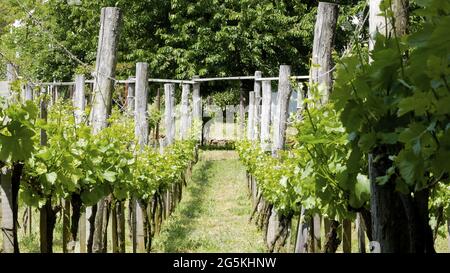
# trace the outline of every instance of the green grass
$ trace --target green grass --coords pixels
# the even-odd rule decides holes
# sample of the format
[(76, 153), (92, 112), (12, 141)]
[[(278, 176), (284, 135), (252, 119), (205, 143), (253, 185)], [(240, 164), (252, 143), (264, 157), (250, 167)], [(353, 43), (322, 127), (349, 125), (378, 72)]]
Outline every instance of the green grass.
[(185, 190), (183, 199), (172, 216), (163, 226), (160, 234), (156, 236), (153, 242), (153, 252), (265, 252), (266, 248), (263, 241), (261, 232), (258, 231), (254, 224), (249, 224), (248, 220), (251, 213), (251, 204), (247, 194), (245, 175), (243, 167), (238, 161), (235, 153), (229, 152), (222, 153), (212, 152), (203, 152), (200, 158), (209, 160), (202, 160), (194, 167), (192, 180)]

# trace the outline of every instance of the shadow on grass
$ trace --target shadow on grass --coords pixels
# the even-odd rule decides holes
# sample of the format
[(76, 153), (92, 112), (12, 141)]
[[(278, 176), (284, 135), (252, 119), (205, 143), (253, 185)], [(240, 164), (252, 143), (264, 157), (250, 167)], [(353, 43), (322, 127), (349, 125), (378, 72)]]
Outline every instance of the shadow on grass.
[(160, 242), (162, 249), (159, 250), (166, 252), (183, 252), (198, 248), (202, 243), (198, 241), (189, 240), (189, 234), (194, 230), (195, 226), (194, 220), (199, 217), (204, 210), (207, 209), (203, 204), (206, 198), (206, 192), (210, 184), (208, 173), (212, 165), (211, 161), (204, 161), (197, 165), (197, 170), (194, 170), (190, 184), (185, 190), (189, 193), (190, 199), (181, 203), (177, 209), (171, 220), (167, 223), (168, 225), (162, 232), (166, 234), (161, 234), (163, 241)]

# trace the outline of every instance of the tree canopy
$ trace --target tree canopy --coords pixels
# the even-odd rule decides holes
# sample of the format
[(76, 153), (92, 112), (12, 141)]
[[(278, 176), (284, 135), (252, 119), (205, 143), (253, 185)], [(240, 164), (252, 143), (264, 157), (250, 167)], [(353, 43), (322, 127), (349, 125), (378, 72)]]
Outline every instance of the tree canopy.
[[(280, 64), (292, 64), (294, 73), (307, 74), (311, 48), (317, 1), (227, 0), (205, 0), (195, 1), (179, 0), (165, 1), (161, 0), (95, 1), (71, 1), (51, 0), (45, 1), (27, 0), (23, 1), (7, 0), (0, 5), (0, 11), (8, 15), (0, 18), (0, 51), (15, 63), (21, 66), (21, 71), (34, 79), (45, 80), (71, 80), (74, 73), (90, 73), (93, 69), (95, 61), (101, 7), (110, 6), (119, 6), (124, 14), (120, 38), (117, 77), (124, 78), (134, 74), (135, 62), (142, 61), (150, 63), (150, 77), (175, 78), (189, 78), (195, 75), (205, 76), (250, 75), (256, 70), (260, 70), (266, 75), (276, 75)], [(361, 3), (355, 7), (342, 6), (339, 30), (342, 38), (337, 41), (337, 50), (342, 50), (346, 44), (341, 41), (354, 30), (355, 26), (351, 24), (351, 17), (363, 7)]]

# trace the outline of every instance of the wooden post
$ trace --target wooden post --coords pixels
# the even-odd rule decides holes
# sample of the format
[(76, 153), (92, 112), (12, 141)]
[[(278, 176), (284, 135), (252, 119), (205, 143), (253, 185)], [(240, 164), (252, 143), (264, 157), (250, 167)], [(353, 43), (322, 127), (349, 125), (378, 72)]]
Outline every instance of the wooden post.
[(59, 99), (59, 90), (57, 85), (55, 85), (54, 88), (54, 104), (56, 104)]
[(31, 235), (32, 233), (32, 223), (33, 225), (32, 216), (32, 207), (30, 206), (27, 207), (28, 221), (28, 235)]
[[(113, 81), (115, 74), (120, 21), (120, 10), (116, 7), (107, 7), (101, 9), (100, 29), (97, 52), (96, 65), (94, 77), (95, 77), (92, 108), (92, 119), (93, 133), (96, 134), (107, 126), (107, 120), (111, 112), (112, 99)], [(95, 227), (93, 237), (93, 252), (103, 252), (104, 248), (104, 229), (106, 228), (103, 224), (106, 212), (106, 198), (102, 198), (97, 205), (97, 210), (95, 218)]]
[[(149, 129), (147, 120), (148, 120), (147, 106), (148, 96), (148, 74), (147, 76), (148, 67), (148, 63), (137, 63), (136, 68), (136, 87), (135, 112), (135, 134), (138, 140), (138, 144), (141, 151), (144, 149), (148, 142)], [(137, 253), (145, 253), (145, 248), (144, 215), (146, 212), (145, 207), (142, 206), (142, 202), (136, 198), (135, 202), (136, 214), (136, 219)]]
[(344, 219), (343, 222), (343, 252), (346, 253), (351, 253), (351, 220), (347, 219)]
[[(333, 65), (331, 55), (333, 47), (335, 32), (339, 9), (337, 4), (325, 2), (319, 2), (318, 6), (317, 17), (315, 26), (312, 57), (311, 76), (310, 82), (318, 84), (319, 91), (321, 95), (321, 102), (324, 103), (328, 102), (330, 91), (331, 93), (332, 81), (332, 75), (331, 70)], [(311, 97), (311, 93), (307, 96)]]
[(240, 80), (239, 85), (240, 95), (239, 114), (239, 136), (242, 140), (244, 138), (245, 124), (245, 102), (244, 91), (242, 86), (242, 82)]
[(74, 113), (75, 115), (75, 124), (79, 124), (83, 122), (83, 117), (85, 109), (85, 79), (84, 75), (76, 75), (75, 82), (75, 91), (73, 97), (73, 105), (75, 109)]
[[(257, 109), (256, 105), (255, 92), (253, 91), (249, 93), (249, 102), (248, 113), (247, 134), (247, 138), (248, 140), (253, 141), (257, 139), (256, 136), (256, 132), (255, 132), (257, 127), (256, 122)], [(253, 206), (255, 204), (257, 200), (256, 193), (256, 182), (255, 178), (251, 175), (250, 175), (249, 179), (250, 186), (250, 190), (252, 197), (252, 202)]]
[[(331, 56), (333, 45), (338, 12), (338, 5), (333, 3), (323, 2), (319, 2), (317, 16), (315, 25), (315, 29), (313, 45), (312, 60), (313, 65), (310, 72), (311, 76), (310, 83), (319, 85), (319, 91), (321, 92), (320, 103), (325, 104), (328, 100), (332, 84), (332, 72), (331, 74), (332, 62)], [(321, 249), (320, 226), (320, 215), (313, 215), (311, 231), (312, 241), (311, 249), (318, 253)], [(312, 96), (311, 92), (308, 92), (308, 98)], [(300, 93), (298, 97), (302, 97)]]
[(260, 134), (261, 148), (265, 151), (270, 151), (270, 130), (271, 108), (271, 102), (272, 98), (271, 81), (262, 81), (262, 96), (261, 119), (261, 127)]
[[(201, 83), (197, 82), (193, 84), (193, 90), (192, 99), (193, 107), (192, 111), (193, 121), (199, 123), (200, 129), (200, 131), (198, 136), (198, 140), (201, 140), (201, 126), (203, 113), (202, 112), (202, 106), (200, 90), (200, 84)], [(196, 76), (195, 76), (191, 79), (194, 81), (200, 77)]]
[(254, 91), (255, 95), (255, 102), (254, 119), (255, 135), (255, 139), (259, 139), (260, 134), (261, 116), (261, 97), (262, 91), (261, 89), (262, 83), (259, 79), (263, 76), (261, 71), (255, 71)]
[[(17, 231), (17, 216), (14, 212), (16, 206), (17, 207), (18, 202), (17, 198), (13, 196), (13, 191), (12, 172), (11, 168), (3, 167), (0, 172), (1, 197), (2, 213), (2, 222), (3, 244), (3, 253), (19, 253)], [(6, 72), (7, 81), (11, 82), (17, 79), (17, 75), (14, 66), (8, 62)], [(11, 93), (9, 91), (8, 97)]]
[(182, 87), (181, 108), (182, 106), (181, 113), (181, 139), (183, 140), (188, 138), (189, 128), (189, 101), (190, 85), (188, 84), (183, 84)]
[[(85, 79), (84, 75), (75, 75), (75, 87), (73, 95), (73, 101), (75, 120), (75, 125), (81, 124), (83, 121), (86, 102), (85, 93)], [(88, 221), (86, 221), (87, 217), (87, 212), (92, 210), (90, 207), (85, 209), (87, 210), (80, 215), (79, 224), (79, 253), (87, 253), (87, 235), (90, 229), (90, 225)]]
[(251, 91), (253, 92), (249, 92), (249, 99), (248, 114), (247, 133), (247, 139), (251, 141), (255, 139), (255, 128), (254, 124), (255, 110), (255, 92)]
[(119, 33), (120, 17), (120, 10), (116, 7), (107, 7), (101, 9), (101, 21), (96, 62), (94, 88), (94, 95), (92, 109), (92, 124), (94, 133), (96, 133), (107, 126), (107, 120), (111, 112), (113, 81), (115, 75), (117, 56), (117, 49)]
[[(161, 98), (160, 89), (158, 86), (157, 90), (156, 99), (156, 103), (157, 111), (159, 112), (161, 109)], [(155, 143), (158, 143), (159, 139), (160, 132), (159, 134), (160, 128), (160, 121), (158, 121), (156, 125), (155, 132)]]
[(382, 0), (370, 0), (369, 3), (369, 51), (373, 50), (375, 43), (375, 38), (377, 33), (386, 34), (387, 27), (386, 23), (386, 19), (384, 16), (380, 15), (381, 13), (379, 6)]
[(278, 156), (278, 151), (284, 148), (288, 117), (288, 109), (290, 97), (292, 90), (290, 82), (291, 68), (289, 65), (281, 65), (279, 73), (278, 93), (277, 100), (277, 105), (274, 128), (273, 131), (273, 139), (272, 152), (273, 156)]
[[(128, 83), (127, 88), (127, 109), (129, 114), (132, 115), (133, 115), (135, 108), (135, 83)], [(131, 78), (127, 79), (130, 80), (130, 79)]]
[(172, 144), (174, 142), (175, 132), (174, 116), (173, 112), (174, 106), (174, 95), (175, 85), (170, 83), (166, 83), (168, 84), (164, 84), (165, 96), (165, 123), (166, 135), (165, 144), (168, 145)]
[[(40, 249), (41, 253), (47, 253), (51, 250), (49, 249), (48, 248), (47, 241), (47, 237), (50, 235), (46, 233), (48, 232), (47, 224), (48, 220), (47, 219), (47, 213), (46, 208), (45, 206), (40, 209), (40, 222), (39, 226), (40, 232)], [(46, 96), (43, 97), (40, 102), (40, 118), (45, 121), (47, 120), (47, 95), (45, 89), (46, 88), (42, 88), (41, 91), (41, 95), (46, 93)], [(41, 129), (40, 134), (40, 145), (45, 146), (47, 145), (47, 134), (45, 130)]]
[(14, 242), (17, 241), (16, 237), (17, 233), (13, 231), (16, 229), (14, 222), (13, 208), (12, 195), (12, 182), (11, 184), (12, 175), (11, 171), (5, 167), (1, 169), (1, 187), (2, 223), (3, 245), (3, 253), (14, 253), (15, 246)]
[(62, 200), (63, 206), (63, 221), (62, 226), (63, 224), (62, 237), (63, 249), (63, 253), (68, 253), (68, 245), (70, 238), (70, 200), (68, 199), (64, 199)]
[[(372, 240), (370, 243), (373, 247), (374, 252), (387, 253), (402, 252), (406, 252), (410, 251), (409, 233), (410, 229), (406, 215), (400, 214), (397, 212), (403, 209), (403, 201), (396, 192), (392, 183), (388, 183), (381, 185), (377, 184), (378, 177), (385, 175), (387, 169), (390, 165), (387, 153), (381, 152), (384, 149), (379, 149), (368, 155), (368, 170), (371, 187), (370, 192), (371, 192), (370, 201)], [(381, 15), (379, 6), (382, 0), (371, 0), (369, 3), (369, 51), (373, 50), (375, 42), (375, 37), (377, 33), (388, 36), (394, 34), (390, 25), (392, 20)], [(395, 21), (407, 21), (407, 5), (393, 5), (393, 14), (395, 17)], [(402, 25), (396, 25), (395, 34), (399, 36), (406, 32), (406, 24)], [(423, 252), (423, 249), (418, 250)]]
[(79, 253), (87, 253), (87, 228), (87, 222), (88, 224), (87, 218), (87, 214), (88, 213), (85, 212), (81, 213), (79, 221), (79, 246)]
[(449, 252), (450, 250), (450, 218), (448, 219), (447, 220), (447, 231), (448, 247)]
[(357, 233), (358, 243), (358, 247), (359, 253), (366, 253), (365, 244), (365, 228), (361, 213), (357, 213), (356, 224)]
[(307, 242), (309, 232), (309, 228), (310, 228), (305, 218), (305, 214), (306, 210), (302, 206), (301, 212), (299, 218), (297, 230), (297, 235), (295, 249), (294, 253), (307, 253), (308, 247), (307, 245), (308, 241)]
[[(32, 233), (32, 208), (33, 207), (29, 206), (26, 209), (27, 219), (27, 223), (28, 224), (24, 225), (25, 230), (25, 233), (29, 235), (29, 237)], [(24, 86), (23, 93), (23, 98), (24, 102), (33, 100), (33, 92), (32, 87), (30, 83), (28, 83)]]
[(148, 78), (147, 74), (148, 68), (148, 63), (136, 63), (136, 84), (135, 115), (135, 134), (138, 139), (138, 144), (141, 150), (147, 145), (148, 141), (148, 135), (149, 131), (147, 119), (148, 119), (147, 107), (148, 95)]
[(321, 252), (322, 247), (321, 246), (321, 221), (322, 217), (318, 214), (315, 214), (313, 217), (313, 230), (312, 228), (313, 234), (313, 242), (314, 252), (319, 253), (317, 252)]
[(114, 253), (118, 253), (118, 243), (117, 224), (117, 215), (116, 204), (112, 204), (111, 210), (112, 208), (111, 218), (112, 236), (112, 252)]
[(130, 206), (129, 208), (131, 211), (131, 231), (132, 247), (132, 251), (133, 253), (137, 253), (137, 231), (136, 212), (136, 203), (135, 198), (131, 198), (129, 205)]
[(125, 232), (125, 201), (121, 201), (116, 203), (116, 207), (117, 225), (118, 246), (118, 251), (121, 253), (125, 253), (126, 249)]
[(6, 66), (6, 77), (7, 81), (11, 82), (16, 80), (18, 75), (17, 75), (15, 66), (13, 64), (9, 63), (7, 63)]
[(31, 84), (27, 83), (29, 84), (26, 84), (25, 89), (24, 99), (25, 101), (32, 100), (33, 100), (33, 89), (31, 85)]
[[(274, 142), (272, 148), (272, 156), (276, 157), (278, 156), (278, 152), (284, 148), (286, 128), (287, 128), (288, 110), (289, 101), (291, 92), (291, 86), (289, 81), (291, 68), (287, 65), (281, 65), (279, 75), (278, 94), (276, 114), (275, 123), (273, 134)], [(269, 219), (267, 237), (267, 242), (271, 251), (278, 238), (274, 238), (273, 231), (271, 230), (278, 230), (280, 225), (279, 216), (275, 208), (273, 208), (270, 215)]]

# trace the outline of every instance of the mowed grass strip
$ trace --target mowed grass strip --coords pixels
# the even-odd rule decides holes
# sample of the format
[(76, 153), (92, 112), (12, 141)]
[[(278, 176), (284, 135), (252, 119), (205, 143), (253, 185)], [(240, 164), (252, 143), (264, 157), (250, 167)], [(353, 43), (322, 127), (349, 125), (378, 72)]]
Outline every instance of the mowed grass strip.
[(183, 194), (183, 199), (173, 214), (163, 226), (160, 234), (156, 235), (153, 241), (152, 252), (267, 252), (263, 241), (261, 232), (257, 230), (256, 226), (248, 221), (252, 209), (246, 186), (245, 170), (234, 154), (226, 151), (221, 159), (220, 153), (213, 151), (205, 151), (201, 156), (202, 160), (194, 167), (192, 179)]

